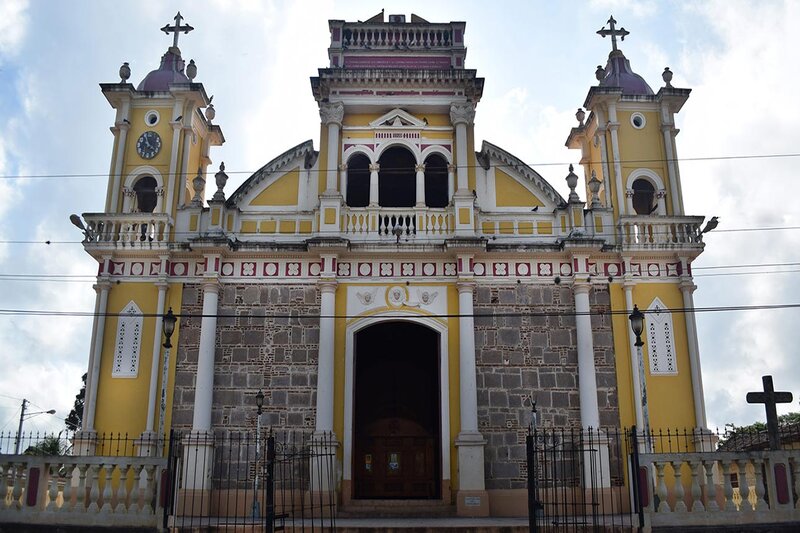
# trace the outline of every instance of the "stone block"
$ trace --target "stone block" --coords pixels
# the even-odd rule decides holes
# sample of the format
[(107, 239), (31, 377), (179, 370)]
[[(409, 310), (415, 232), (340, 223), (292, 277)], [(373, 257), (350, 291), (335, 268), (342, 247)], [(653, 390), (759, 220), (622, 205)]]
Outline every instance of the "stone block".
[(277, 331), (273, 334), (272, 339), (272, 345), (285, 345), (289, 344), (289, 332), (285, 330), (280, 330), (282, 331)]
[(506, 328), (500, 328), (498, 331), (498, 344), (505, 346), (517, 346), (520, 341), (520, 333), (518, 329)]
[(502, 384), (505, 389), (517, 389), (521, 387), (522, 383), (521, 375), (515, 373), (513, 374), (502, 374)]
[(561, 372), (556, 374), (556, 386), (559, 388), (575, 388), (575, 377), (571, 373)]
[(489, 405), (493, 407), (508, 407), (508, 394), (504, 391), (497, 390), (489, 391)]
[(555, 374), (551, 372), (539, 372), (539, 379), (541, 389), (546, 389), (555, 388), (556, 382)]
[(490, 288), (486, 287), (482, 287), (478, 286), (475, 291), (474, 302), (476, 306), (480, 304), (491, 304), (491, 292)]
[(243, 336), (243, 343), (247, 345), (262, 345), (264, 342), (264, 330), (245, 330)]
[(479, 373), (483, 378), (484, 383), (484, 387), (489, 388), (497, 388), (501, 386), (502, 381), (500, 375), (483, 371), (479, 371)]
[(557, 330), (553, 330), (549, 332), (550, 346), (555, 348), (566, 347), (572, 346), (572, 341), (571, 337), (570, 330), (566, 329), (559, 329)]
[(551, 393), (552, 399), (552, 407), (558, 407), (565, 408), (569, 407), (569, 393), (567, 392), (554, 391)]
[(498, 289), (498, 297), (499, 303), (504, 304), (512, 304), (516, 303), (517, 298), (516, 297), (516, 291), (512, 289), (511, 290), (507, 289)]

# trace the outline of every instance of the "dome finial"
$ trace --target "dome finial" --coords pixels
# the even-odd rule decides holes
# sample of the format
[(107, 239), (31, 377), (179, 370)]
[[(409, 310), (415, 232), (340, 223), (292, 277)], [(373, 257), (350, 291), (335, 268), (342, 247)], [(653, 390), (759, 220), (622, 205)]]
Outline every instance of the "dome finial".
[(175, 26), (171, 26), (168, 24), (160, 29), (167, 34), (172, 33), (174, 34), (172, 47), (178, 49), (178, 43), (179, 33), (184, 32), (182, 33), (187, 34), (195, 28), (187, 24), (181, 26), (181, 20), (185, 20), (180, 13), (179, 11), (174, 18), (175, 22)]

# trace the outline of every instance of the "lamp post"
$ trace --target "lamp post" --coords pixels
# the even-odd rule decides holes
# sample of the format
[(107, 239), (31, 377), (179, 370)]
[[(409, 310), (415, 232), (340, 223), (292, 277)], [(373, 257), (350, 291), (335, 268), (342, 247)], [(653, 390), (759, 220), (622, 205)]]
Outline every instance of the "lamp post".
[(260, 420), (263, 409), (264, 395), (261, 389), (259, 390), (255, 397), (257, 410), (256, 425), (257, 429), (256, 434), (256, 443), (254, 481), (254, 497), (252, 507), (252, 516), (255, 520), (260, 518), (260, 510), (258, 498), (259, 457), (260, 455)]
[(163, 331), (165, 339), (163, 346), (165, 349), (162, 370), (159, 425), (158, 434), (158, 439), (161, 439), (164, 434), (166, 406), (167, 400), (167, 387), (169, 364), (169, 356), (172, 345), (170, 340), (175, 328), (177, 318), (170, 307), (166, 315), (162, 317)]
[(642, 411), (643, 431), (645, 438), (645, 444), (648, 451), (651, 449), (650, 442), (650, 429), (648, 405), (643, 352), (642, 347), (644, 344), (641, 338), (642, 333), (644, 329), (644, 315), (635, 304), (633, 311), (629, 316), (631, 327), (636, 339), (634, 344), (636, 348), (638, 361), (638, 373), (641, 391), (641, 397), (640, 399)]
[(56, 410), (52, 409), (47, 411), (26, 412), (27, 405), (29, 402), (23, 398), (22, 402), (17, 435), (15, 446), (15, 455), (19, 455), (22, 438), (22, 433), (24, 420), (28, 419), (41, 414), (48, 414), (52, 415), (56, 413)]

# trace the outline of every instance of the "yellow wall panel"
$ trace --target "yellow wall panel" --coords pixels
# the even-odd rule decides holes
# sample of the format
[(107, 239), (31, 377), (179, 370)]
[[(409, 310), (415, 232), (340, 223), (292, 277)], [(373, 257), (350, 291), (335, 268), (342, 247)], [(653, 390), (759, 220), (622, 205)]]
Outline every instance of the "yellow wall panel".
[(298, 204), (299, 182), (300, 174), (299, 169), (295, 169), (288, 172), (273, 182), (255, 197), (250, 205), (259, 206), (293, 206)]
[(284, 234), (291, 234), (296, 233), (296, 222), (293, 220), (279, 220), (279, 233)]
[(553, 234), (553, 226), (551, 222), (537, 222), (537, 234)]
[(497, 167), (495, 170), (495, 183), (496, 205), (499, 207), (526, 207), (543, 206), (544, 204), (540, 199), (521, 183)]
[(523, 221), (518, 223), (518, 233), (528, 235), (533, 234), (533, 222), (528, 222)]
[(243, 233), (257, 233), (257, 222), (253, 220), (246, 220), (242, 222), (240, 232)]
[(260, 233), (275, 233), (277, 228), (277, 222), (274, 220), (265, 220), (260, 223)]
[(513, 221), (500, 221), (499, 226), (499, 234), (514, 234), (514, 228)]
[(304, 234), (311, 234), (313, 225), (311, 220), (301, 220), (299, 223), (299, 233)]

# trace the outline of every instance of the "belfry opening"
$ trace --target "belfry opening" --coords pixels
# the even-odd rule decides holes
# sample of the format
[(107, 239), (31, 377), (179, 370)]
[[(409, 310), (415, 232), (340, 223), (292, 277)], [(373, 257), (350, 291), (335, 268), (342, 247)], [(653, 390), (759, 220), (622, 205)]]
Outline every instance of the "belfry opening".
[(373, 325), (355, 334), (354, 436), (353, 470), (354, 476), (354, 499), (434, 499), (440, 497), (441, 481), (441, 413), (439, 363), (439, 334), (427, 327), (409, 322), (392, 321)]

